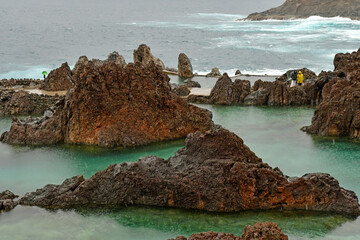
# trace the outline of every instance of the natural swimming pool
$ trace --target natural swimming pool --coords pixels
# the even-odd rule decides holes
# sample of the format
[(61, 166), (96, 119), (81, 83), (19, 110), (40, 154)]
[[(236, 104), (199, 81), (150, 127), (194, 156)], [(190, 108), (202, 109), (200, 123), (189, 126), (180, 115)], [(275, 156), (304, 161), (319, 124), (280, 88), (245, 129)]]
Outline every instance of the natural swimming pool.
[[(360, 239), (360, 221), (333, 214), (308, 213), (301, 211), (290, 212), (282, 211), (252, 212), (253, 211), (231, 214), (214, 214), (176, 209), (137, 207), (110, 209), (85, 209), (49, 211), (40, 208), (20, 206), (9, 212), (0, 214), (0, 239), (54, 239), (162, 239), (209, 230), (229, 232), (240, 234), (244, 225), (262, 221), (274, 221), (293, 239), (321, 238), (326, 239)], [(288, 176), (299, 176), (311, 172), (327, 172), (339, 180), (341, 186), (354, 191), (359, 197), (360, 144), (347, 139), (314, 137), (299, 131), (301, 127), (310, 123), (314, 109), (309, 107), (250, 107), (201, 105), (212, 111), (214, 122), (238, 134), (256, 154), (273, 167), (277, 166)], [(20, 195), (49, 183), (61, 183), (65, 178), (80, 174), (88, 177), (111, 164), (126, 161), (135, 161), (142, 155), (157, 155), (166, 158), (174, 154), (176, 150), (184, 146), (183, 139), (134, 149), (113, 150), (82, 146), (63, 145), (33, 148), (29, 147), (11, 146), (0, 143), (0, 190), (8, 189)], [(0, 132), (10, 129), (11, 118), (0, 118)]]

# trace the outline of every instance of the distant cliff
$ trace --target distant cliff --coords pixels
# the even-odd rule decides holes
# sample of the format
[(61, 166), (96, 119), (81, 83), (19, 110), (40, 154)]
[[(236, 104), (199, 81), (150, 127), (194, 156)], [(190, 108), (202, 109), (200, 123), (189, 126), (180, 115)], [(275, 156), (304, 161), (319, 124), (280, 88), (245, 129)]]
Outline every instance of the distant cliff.
[(279, 7), (270, 9), (263, 12), (250, 14), (245, 20), (255, 20), (278, 19), (305, 18), (316, 15), (316, 16), (329, 17), (334, 17), (338, 16), (343, 17), (350, 18), (354, 20), (360, 20), (360, 0), (286, 0), (286, 2)]

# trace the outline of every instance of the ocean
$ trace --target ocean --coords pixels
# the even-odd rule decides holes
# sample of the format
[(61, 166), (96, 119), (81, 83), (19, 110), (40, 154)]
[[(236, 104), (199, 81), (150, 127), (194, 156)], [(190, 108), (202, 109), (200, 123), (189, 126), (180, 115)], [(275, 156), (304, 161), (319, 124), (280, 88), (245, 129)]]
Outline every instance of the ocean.
[(86, 0), (68, 1), (22, 0), (2, 1), (0, 11), (0, 78), (41, 78), (43, 70), (49, 71), (60, 66), (64, 62), (68, 62), (70, 66), (74, 65), (80, 56), (85, 55), (91, 58), (105, 59), (110, 52), (117, 51), (126, 58), (127, 62), (132, 62), (133, 50), (143, 43), (151, 47), (153, 54), (161, 59), (169, 67), (177, 67), (177, 60), (179, 53), (183, 52), (190, 57), (195, 73), (206, 73), (216, 66), (223, 72), (234, 74), (237, 69), (246, 74), (262, 74), (279, 75), (289, 69), (306, 67), (318, 73), (322, 70), (333, 70), (333, 56), (339, 52), (350, 52), (359, 49), (360, 31), (360, 21), (354, 21), (344, 18), (323, 18), (314, 16), (307, 19), (283, 21), (272, 20), (256, 22), (236, 21), (254, 11), (260, 11), (279, 5), (282, 1), (251, 0), (231, 1), (192, 1), (158, 0), (148, 1), (142, 0), (100, 1)]

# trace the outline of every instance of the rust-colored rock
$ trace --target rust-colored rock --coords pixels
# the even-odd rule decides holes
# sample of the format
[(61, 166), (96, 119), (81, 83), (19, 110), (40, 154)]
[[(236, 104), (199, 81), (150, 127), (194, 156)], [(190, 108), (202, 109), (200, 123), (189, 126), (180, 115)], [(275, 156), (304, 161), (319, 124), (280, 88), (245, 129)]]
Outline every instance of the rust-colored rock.
[(134, 63), (139, 63), (144, 66), (148, 66), (151, 62), (153, 62), (164, 71), (165, 67), (163, 63), (160, 59), (153, 56), (150, 50), (150, 46), (149, 48), (146, 44), (141, 44), (136, 51), (135, 49), (133, 55), (134, 59)]
[(336, 54), (334, 61), (335, 69), (334, 73), (323, 73), (324, 78), (327, 77), (328, 83), (322, 88), (322, 102), (315, 110), (311, 126), (302, 128), (303, 130), (309, 133), (325, 136), (348, 136), (356, 138), (360, 138), (360, 71), (360, 50), (357, 51), (350, 54)]
[[(221, 212), (232, 212), (253, 209), (298, 209), (320, 211), (333, 211), (358, 216), (360, 212), (358, 200), (354, 192), (341, 188), (337, 180), (327, 174), (319, 173), (307, 174), (300, 178), (294, 178), (290, 179), (277, 168), (273, 169), (254, 154), (237, 135), (219, 127), (205, 133), (199, 133), (189, 134), (186, 140), (186, 147), (176, 152), (174, 157), (165, 160), (156, 156), (142, 157), (136, 162), (110, 165), (106, 170), (97, 173), (86, 181), (80, 175), (66, 181), (72, 186), (68, 188), (66, 182), (61, 185), (52, 185), (27, 194), (20, 200), (21, 204), (45, 207), (66, 207), (82, 205), (130, 205), (135, 204), (144, 205), (176, 207)], [(66, 191), (59, 191), (59, 189), (69, 189)]]
[(213, 125), (210, 112), (191, 105), (170, 91), (169, 78), (152, 62), (146, 67), (136, 64), (129, 64), (124, 68), (111, 61), (99, 63), (82, 59), (81, 63), (77, 64), (74, 77), (76, 80), (75, 87), (68, 91), (65, 100), (59, 103), (55, 112), (50, 118), (37, 119), (33, 121), (27, 120), (17, 120), (13, 121), (10, 131), (3, 134), (1, 138), (3, 142), (21, 144), (52, 144), (60, 142), (106, 146), (110, 147), (121, 146), (136, 146), (166, 140), (185, 137), (191, 132), (210, 130)]
[(259, 222), (252, 226), (250, 225), (245, 226), (244, 231), (241, 237), (242, 240), (288, 240), (288, 236), (283, 233), (276, 223), (269, 222), (265, 222), (263, 223)]
[(74, 84), (72, 78), (72, 73), (70, 67), (69, 67), (67, 62), (65, 62), (60, 67), (56, 69), (51, 71), (45, 80), (41, 87), (41, 89), (48, 91), (62, 91), (67, 90), (73, 87)]
[(263, 223), (259, 222), (252, 226), (250, 225), (245, 226), (243, 233), (241, 237), (232, 235), (231, 233), (220, 233), (211, 231), (207, 232), (192, 234), (188, 239), (184, 236), (180, 236), (175, 239), (168, 239), (171, 240), (288, 240), (288, 237), (281, 230), (276, 223), (266, 222)]
[(194, 76), (193, 71), (192, 65), (189, 58), (188, 58), (186, 54), (182, 53), (180, 53), (178, 59), (178, 73), (179, 77), (186, 78), (191, 78)]

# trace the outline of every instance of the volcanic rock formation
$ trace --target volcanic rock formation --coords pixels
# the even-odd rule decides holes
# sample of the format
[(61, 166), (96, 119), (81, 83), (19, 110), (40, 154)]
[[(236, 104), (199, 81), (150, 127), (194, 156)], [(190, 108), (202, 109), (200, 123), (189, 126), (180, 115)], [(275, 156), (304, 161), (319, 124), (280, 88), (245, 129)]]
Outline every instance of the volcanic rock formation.
[(330, 82), (325, 85), (322, 91), (322, 102), (315, 110), (311, 126), (302, 128), (308, 133), (317, 134), (324, 136), (348, 136), (358, 138), (360, 137), (360, 56), (360, 49), (358, 51), (350, 54), (336, 54), (334, 61), (335, 69), (334, 73), (323, 73), (324, 78), (331, 79)]
[(18, 203), (18, 202), (13, 199), (19, 197), (8, 190), (1, 192), (0, 193), (0, 212), (3, 211), (8, 211), (16, 207)]
[(191, 78), (194, 76), (193, 71), (192, 65), (189, 58), (184, 53), (180, 53), (178, 59), (178, 73), (179, 77), (186, 78)]
[(205, 133), (198, 132), (189, 134), (186, 140), (186, 147), (176, 152), (174, 156), (167, 160), (154, 156), (142, 157), (137, 162), (117, 164), (112, 165), (87, 180), (80, 175), (66, 180), (60, 185), (48, 185), (31, 193), (27, 193), (19, 202), (24, 205), (32, 205), (59, 208), (84, 205), (130, 205), (135, 204), (157, 206), (179, 207), (183, 208), (222, 212), (231, 212), (252, 209), (297, 209), (340, 212), (357, 216), (360, 212), (358, 200), (354, 192), (341, 188), (337, 180), (327, 174), (319, 173), (307, 174), (300, 178), (289, 179), (277, 168), (273, 169), (259, 158), (244, 144), (242, 139), (225, 129), (218, 127)]
[(153, 61), (157, 67), (158, 65), (163, 71), (165, 68), (165, 67), (163, 63), (160, 59), (153, 56), (150, 50), (150, 46), (149, 48), (146, 44), (141, 44), (136, 51), (135, 49), (133, 55), (134, 59), (134, 63), (139, 63), (144, 66), (147, 66), (152, 64)]
[(281, 230), (276, 223), (266, 222), (263, 223), (259, 222), (252, 226), (250, 225), (245, 226), (244, 231), (241, 237), (235, 236), (233, 234), (225, 233), (218, 233), (213, 231), (194, 234), (191, 235), (188, 239), (184, 236), (180, 236), (175, 239), (168, 239), (171, 240), (228, 240), (286, 240), (289, 238)]
[(312, 71), (307, 68), (304, 68), (300, 69), (296, 69), (290, 70), (285, 73), (275, 80), (284, 81), (284, 82), (291, 78), (291, 74), (294, 70), (301, 71), (304, 76), (304, 82), (310, 81), (314, 81), (318, 78), (317, 77), (316, 73)]
[(138, 64), (129, 64), (124, 68), (112, 61), (90, 61), (82, 57), (76, 65), (74, 71), (75, 86), (67, 93), (66, 98), (58, 103), (56, 110), (51, 117), (33, 120), (17, 120), (13, 121), (10, 131), (3, 134), (1, 140), (8, 143), (41, 145), (63, 142), (79, 144), (88, 144), (113, 147), (118, 146), (133, 146), (146, 144), (159, 141), (185, 137), (189, 132), (204, 131), (211, 129), (213, 125), (209, 111), (190, 105), (184, 100), (170, 92), (169, 78), (152, 61), (145, 67)]
[(55, 105), (57, 101), (63, 98), (59, 96), (51, 96), (34, 94), (30, 94), (25, 91), (18, 91), (18, 92), (6, 90), (0, 91), (0, 116), (18, 115), (37, 114), (42, 114), (48, 109)]
[(317, 104), (319, 100), (319, 91), (321, 91), (314, 82), (306, 83), (302, 86), (296, 86), (291, 88), (286, 82), (278, 80), (273, 82), (265, 82), (261, 80), (256, 81), (251, 88), (249, 80), (242, 80), (236, 79), (234, 83), (225, 72), (222, 77), (217, 82), (213, 88), (209, 96), (199, 96), (191, 95), (187, 98), (189, 102), (228, 105), (263, 105), (276, 106), (299, 105), (306, 105)]
[(72, 73), (70, 67), (69, 67), (67, 62), (65, 62), (59, 68), (52, 70), (49, 74), (47, 78), (45, 78), (44, 82), (41, 87), (41, 89), (48, 91), (62, 91), (67, 90), (73, 87), (74, 84), (72, 78)]
[(333, 17), (337, 17), (337, 16), (349, 18), (356, 20), (360, 19), (360, 2), (356, 0), (296, 0), (287, 0), (280, 6), (263, 12), (250, 14), (246, 19), (250, 20), (283, 19), (302, 18), (306, 18), (312, 16)]
[(218, 68), (217, 67), (213, 67), (215, 68), (212, 68), (211, 72), (207, 74), (206, 73), (206, 77), (221, 77), (221, 74)]

